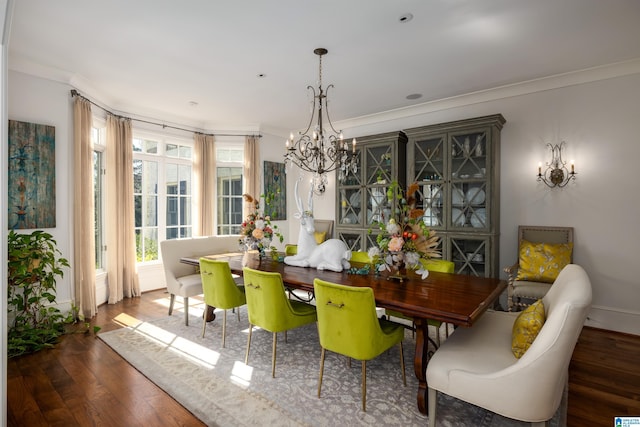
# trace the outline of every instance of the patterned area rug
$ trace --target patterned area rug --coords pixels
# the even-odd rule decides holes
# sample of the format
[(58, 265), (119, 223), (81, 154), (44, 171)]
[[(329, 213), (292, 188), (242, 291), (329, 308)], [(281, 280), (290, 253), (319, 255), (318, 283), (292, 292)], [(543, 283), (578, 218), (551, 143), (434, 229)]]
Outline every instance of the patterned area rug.
[[(353, 360), (350, 368), (345, 357), (327, 352), (321, 398), (317, 397), (320, 350), (316, 325), (311, 325), (288, 332), (286, 343), (283, 334), (278, 334), (276, 377), (271, 377), (272, 333), (254, 328), (248, 367), (244, 362), (248, 330), (246, 311), (243, 306), (239, 323), (235, 314), (228, 311), (226, 348), (221, 348), (222, 313), (217, 313), (217, 319), (207, 325), (205, 338), (201, 337), (202, 318), (190, 317), (190, 326), (186, 327), (182, 313), (150, 322), (139, 322), (128, 327), (99, 334), (99, 337), (148, 378), (168, 393), (209, 426), (246, 426), (261, 425), (284, 426), (426, 426), (428, 417), (419, 413), (416, 403), (417, 380), (413, 372), (414, 341), (410, 331), (406, 331), (404, 343), (407, 385), (403, 387), (397, 346), (367, 364), (367, 412), (361, 411), (361, 363)], [(530, 425), (502, 417), (440, 393), (438, 403), (438, 426), (515, 427)], [(551, 426), (565, 425), (566, 397)]]

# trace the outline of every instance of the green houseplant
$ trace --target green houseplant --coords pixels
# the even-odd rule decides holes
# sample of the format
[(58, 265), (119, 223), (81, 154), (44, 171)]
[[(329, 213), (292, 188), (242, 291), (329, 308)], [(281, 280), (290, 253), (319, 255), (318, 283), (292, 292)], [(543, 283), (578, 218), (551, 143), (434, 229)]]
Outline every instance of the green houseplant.
[(8, 309), (9, 313), (8, 342), (8, 356), (11, 357), (40, 350), (46, 347), (51, 347), (64, 332), (70, 316), (75, 317), (73, 312), (66, 317), (55, 305), (56, 299), (56, 279), (63, 277), (63, 267), (69, 267), (68, 261), (63, 258), (52, 235), (40, 230), (27, 234), (17, 233), (11, 230), (8, 237)]

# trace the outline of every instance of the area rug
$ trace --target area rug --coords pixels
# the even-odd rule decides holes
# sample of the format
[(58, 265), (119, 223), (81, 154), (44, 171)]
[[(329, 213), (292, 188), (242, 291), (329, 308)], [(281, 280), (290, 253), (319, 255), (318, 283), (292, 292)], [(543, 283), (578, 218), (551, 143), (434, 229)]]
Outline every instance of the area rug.
[[(254, 328), (248, 365), (244, 364), (248, 330), (246, 311), (242, 307), (240, 322), (233, 313), (228, 312), (226, 347), (221, 349), (222, 312), (215, 321), (208, 324), (205, 337), (201, 337), (202, 319), (192, 316), (187, 327), (182, 312), (154, 321), (136, 323), (128, 327), (99, 334), (100, 338), (143, 374), (173, 397), (208, 426), (250, 426), (259, 425), (282, 426), (425, 426), (428, 418), (418, 411), (416, 403), (417, 380), (413, 372), (414, 340), (410, 331), (405, 334), (404, 344), (407, 386), (403, 387), (397, 346), (367, 364), (367, 411), (361, 409), (361, 363), (353, 360), (350, 367), (345, 357), (327, 352), (321, 398), (317, 397), (320, 348), (315, 324), (289, 331), (285, 340), (284, 334), (278, 335), (276, 377), (271, 376), (272, 333)], [(438, 399), (438, 426), (515, 427), (530, 425), (502, 417), (440, 393)], [(566, 397), (551, 424), (556, 427), (565, 425)]]

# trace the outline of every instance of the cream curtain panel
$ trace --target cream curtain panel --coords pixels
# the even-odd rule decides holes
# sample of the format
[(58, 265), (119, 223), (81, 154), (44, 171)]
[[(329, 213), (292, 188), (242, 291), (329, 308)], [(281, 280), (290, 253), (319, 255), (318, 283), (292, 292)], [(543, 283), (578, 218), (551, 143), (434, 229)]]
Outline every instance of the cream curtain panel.
[(113, 304), (127, 297), (140, 296), (140, 290), (136, 268), (136, 250), (134, 225), (133, 165), (132, 128), (130, 119), (108, 115), (107, 120), (107, 198), (106, 202), (107, 256), (107, 275), (109, 295), (108, 303)]
[[(244, 193), (248, 194), (257, 199), (259, 198), (261, 193), (260, 188), (260, 180), (261, 174), (259, 148), (259, 137), (255, 136), (247, 136), (245, 140), (244, 149), (244, 167), (243, 172), (244, 178)], [(253, 210), (251, 205), (247, 203), (243, 203), (243, 218), (246, 218)]]
[(73, 218), (74, 252), (73, 265), (75, 293), (75, 305), (79, 308), (79, 313), (86, 319), (92, 318), (97, 312), (95, 285), (96, 274), (95, 267), (94, 193), (93, 180), (93, 145), (91, 139), (92, 118), (91, 105), (89, 101), (80, 97), (75, 97), (73, 109), (74, 113), (74, 197)]
[(214, 234), (215, 196), (216, 195), (215, 182), (216, 165), (215, 158), (215, 145), (213, 136), (195, 133), (194, 138), (194, 167), (195, 187), (194, 192), (197, 209), (197, 223), (194, 231), (194, 235), (207, 236)]

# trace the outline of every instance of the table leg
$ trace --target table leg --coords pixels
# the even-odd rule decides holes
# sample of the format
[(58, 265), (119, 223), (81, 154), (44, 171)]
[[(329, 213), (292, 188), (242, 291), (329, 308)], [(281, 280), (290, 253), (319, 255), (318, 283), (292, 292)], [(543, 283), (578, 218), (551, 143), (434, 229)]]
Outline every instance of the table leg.
[(214, 307), (207, 305), (204, 314), (205, 317), (206, 315), (206, 322), (210, 322), (214, 320), (216, 316), (214, 312), (215, 308), (216, 307)]
[(419, 411), (424, 414), (427, 414), (427, 407), (428, 399), (427, 392), (426, 369), (429, 357), (428, 348), (429, 337), (428, 334), (428, 324), (426, 319), (420, 319), (416, 318), (414, 321), (416, 329), (416, 338), (414, 364), (414, 371), (419, 383), (417, 395), (417, 403)]

